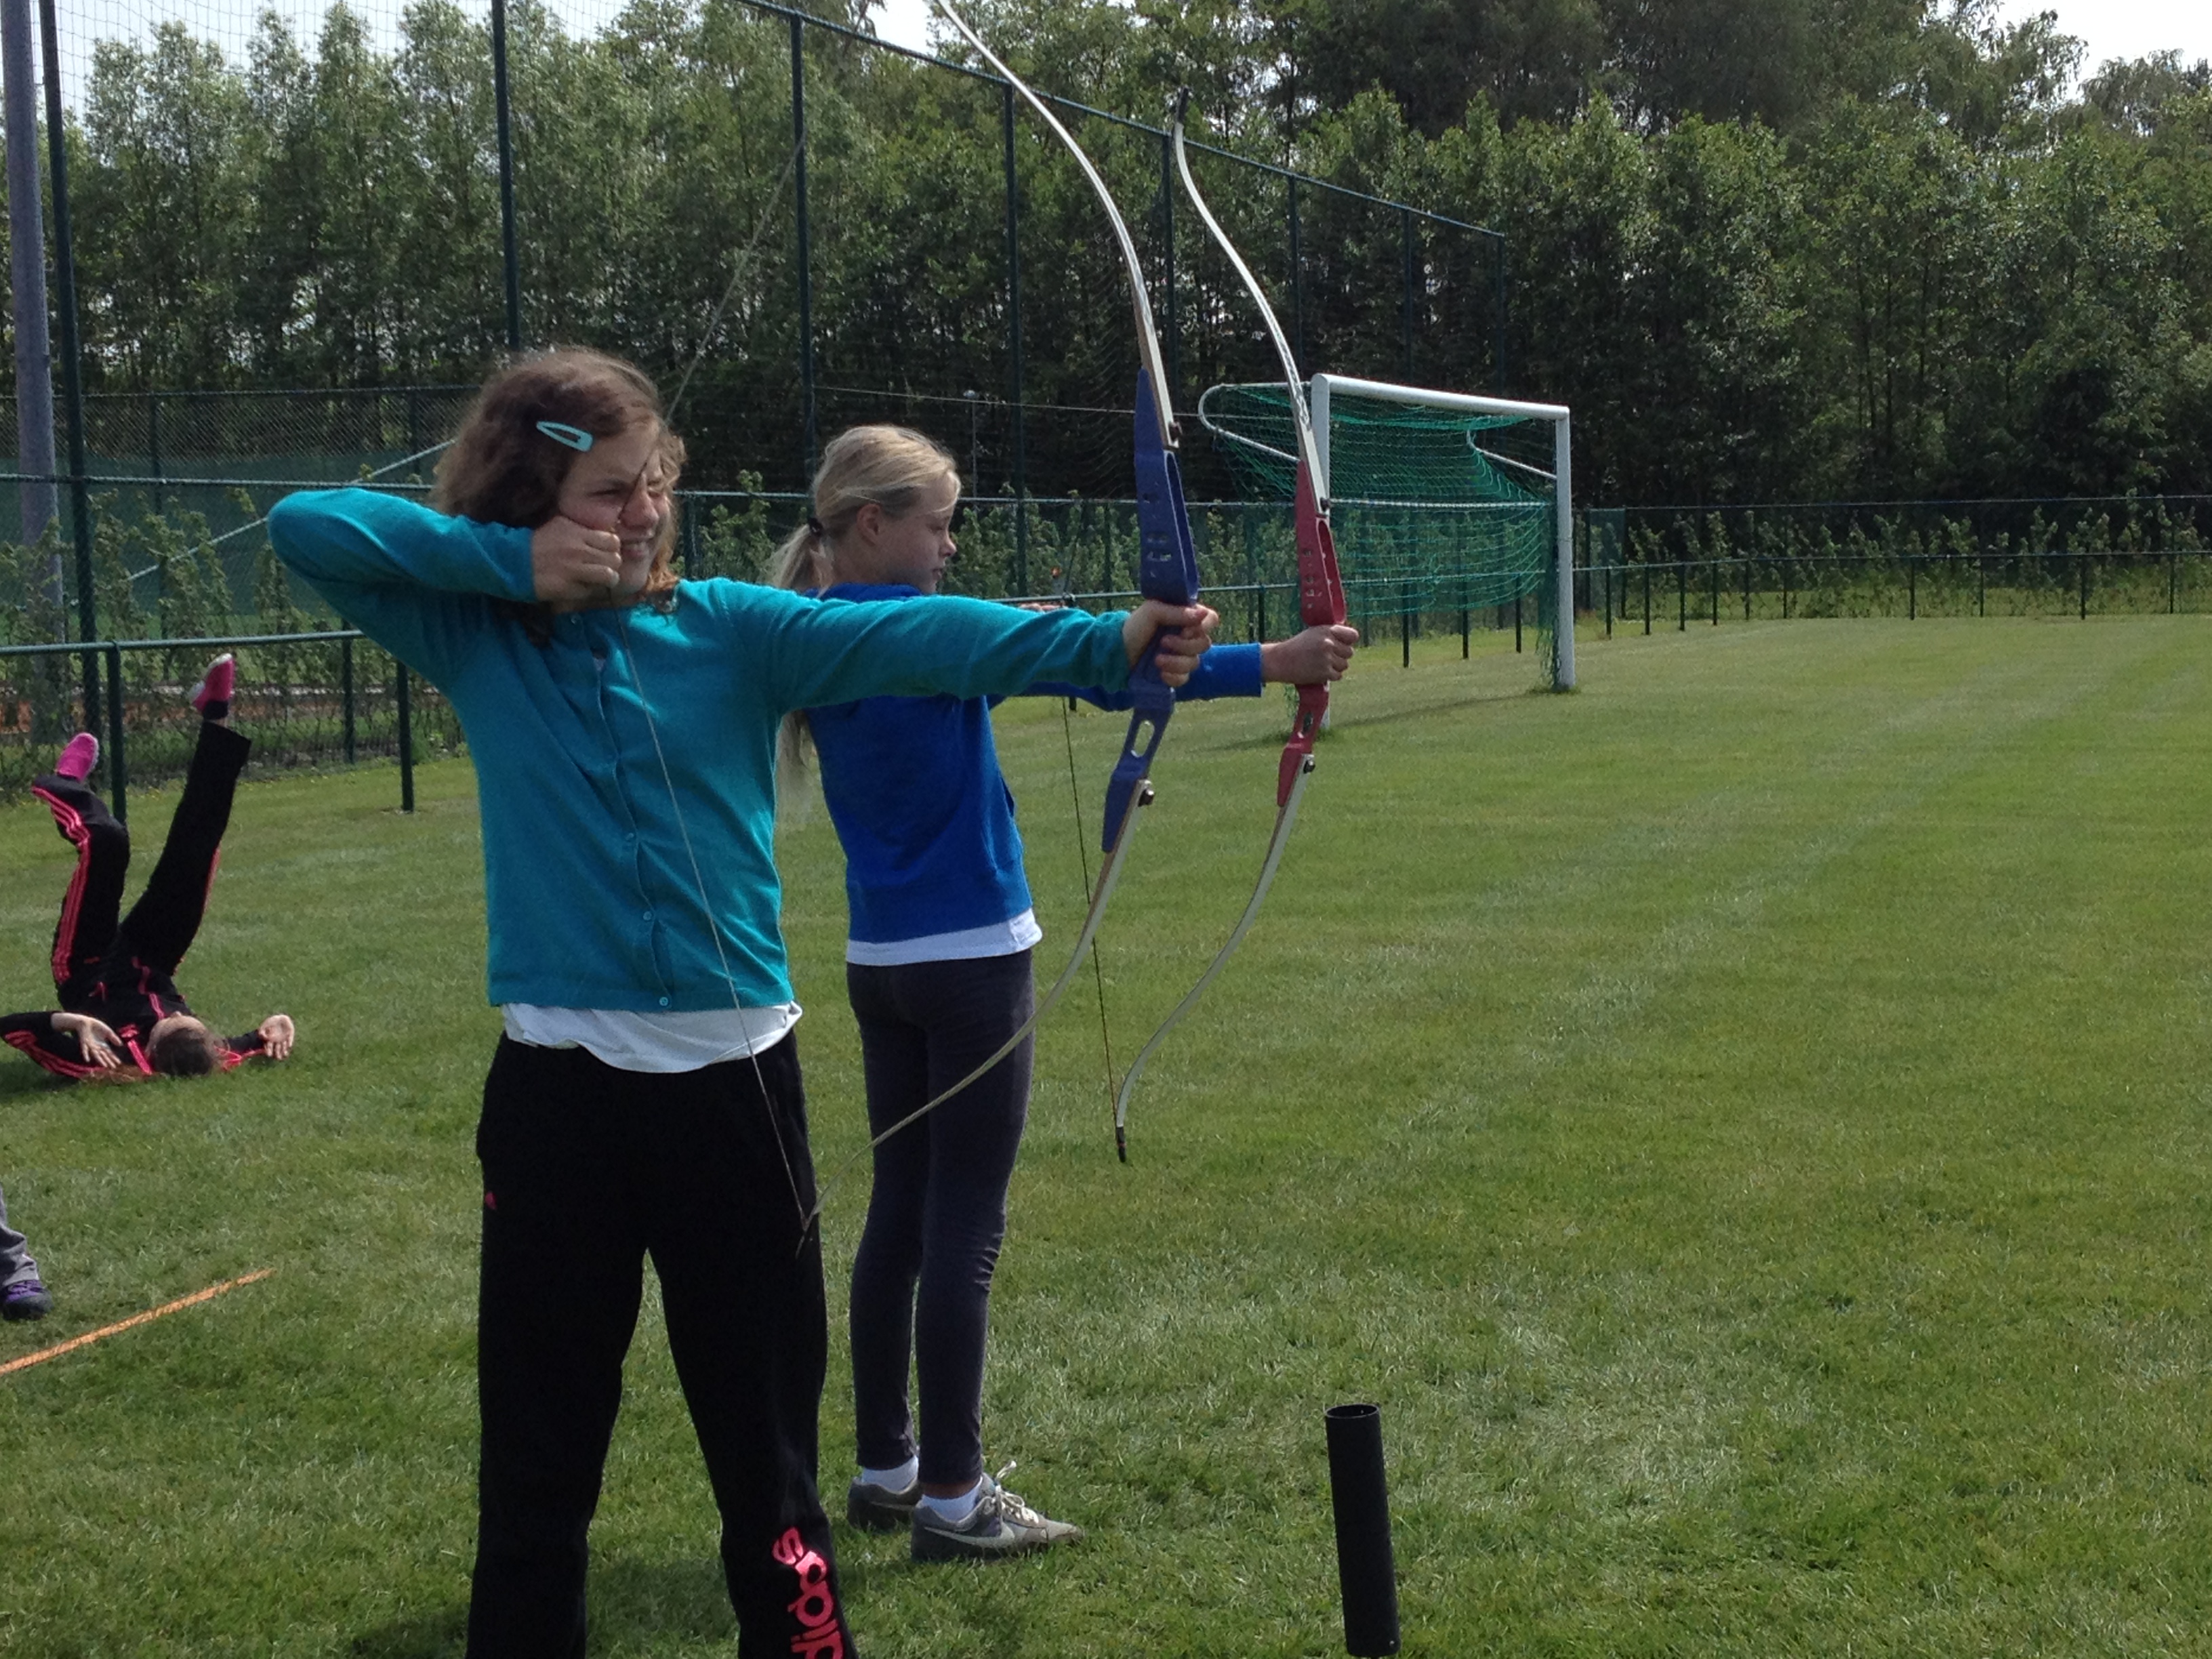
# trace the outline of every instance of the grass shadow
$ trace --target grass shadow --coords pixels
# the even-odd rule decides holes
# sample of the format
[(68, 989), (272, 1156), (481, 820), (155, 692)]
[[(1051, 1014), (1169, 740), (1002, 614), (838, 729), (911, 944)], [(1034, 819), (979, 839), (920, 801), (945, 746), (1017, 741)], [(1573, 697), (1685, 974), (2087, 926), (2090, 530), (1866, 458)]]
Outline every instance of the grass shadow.
[[(587, 1582), (589, 1646), (595, 1652), (627, 1645), (662, 1644), (672, 1639), (730, 1644), (738, 1634), (719, 1560), (709, 1558), (646, 1561), (615, 1557), (593, 1559)], [(445, 1609), (411, 1615), (356, 1636), (348, 1650), (353, 1659), (453, 1659), (465, 1650), (467, 1620), (465, 1602)]]
[(30, 1096), (51, 1095), (77, 1087), (72, 1080), (46, 1073), (27, 1059), (21, 1064), (0, 1066), (0, 1101)]
[(356, 1638), (347, 1650), (352, 1659), (444, 1659), (465, 1651), (467, 1617), (465, 1605), (457, 1605), (437, 1612), (416, 1615), (383, 1626)]

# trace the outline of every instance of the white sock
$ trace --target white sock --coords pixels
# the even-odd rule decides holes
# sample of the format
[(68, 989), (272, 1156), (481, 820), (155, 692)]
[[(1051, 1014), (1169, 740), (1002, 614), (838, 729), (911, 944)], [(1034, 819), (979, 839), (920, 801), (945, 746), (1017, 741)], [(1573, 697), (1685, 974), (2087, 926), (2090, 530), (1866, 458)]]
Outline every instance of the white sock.
[(963, 1524), (973, 1515), (980, 1501), (983, 1483), (980, 1479), (965, 1493), (951, 1497), (938, 1497), (925, 1495), (919, 1500), (919, 1506), (937, 1517), (956, 1526)]
[(911, 1456), (902, 1464), (891, 1468), (871, 1468), (864, 1467), (860, 1469), (860, 1478), (862, 1482), (878, 1486), (891, 1492), (903, 1492), (917, 1480), (919, 1472), (918, 1455)]

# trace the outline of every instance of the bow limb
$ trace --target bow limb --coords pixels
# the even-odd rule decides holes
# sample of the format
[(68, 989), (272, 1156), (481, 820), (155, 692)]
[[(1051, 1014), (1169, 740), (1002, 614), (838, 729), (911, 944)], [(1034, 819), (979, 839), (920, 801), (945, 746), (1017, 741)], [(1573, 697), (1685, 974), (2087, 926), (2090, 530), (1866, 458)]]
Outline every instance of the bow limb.
[(1012, 1054), (1051, 1012), (1075, 979), (1084, 957), (1096, 937), (1132, 842), (1137, 809), (1150, 803), (1150, 789), (1134, 794), (1121, 820), (1111, 826), (1113, 836), (1096, 893), (1066, 966), (1023, 1024), (997, 1049), (963, 1078), (880, 1133), (841, 1163), (818, 1190), (813, 1209), (806, 1214), (801, 1237), (820, 1218), (832, 1192), (858, 1160), (961, 1093)]
[(949, 0), (932, 0), (936, 8), (987, 64), (1023, 98), (1068, 150), (1105, 210), (1126, 268), (1133, 301), (1141, 373), (1150, 380), (1159, 398), (1156, 416), (1159, 441), (1171, 451), (1179, 445), (1179, 435), (1167, 398), (1168, 379), (1139, 256), (1131, 234), (1103, 180), (1086, 155), (1042, 97), (994, 54)]
[(1285, 851), (1314, 762), (1307, 756), (1279, 810), (1278, 818), (1259, 875), (1241, 918), (1212, 962), (1136, 1055), (1122, 1081), (1114, 1108), (1117, 1157), (1127, 1164), (1126, 1123), (1128, 1106), (1147, 1062), (1173, 1029), (1195, 1004), (1256, 920)]

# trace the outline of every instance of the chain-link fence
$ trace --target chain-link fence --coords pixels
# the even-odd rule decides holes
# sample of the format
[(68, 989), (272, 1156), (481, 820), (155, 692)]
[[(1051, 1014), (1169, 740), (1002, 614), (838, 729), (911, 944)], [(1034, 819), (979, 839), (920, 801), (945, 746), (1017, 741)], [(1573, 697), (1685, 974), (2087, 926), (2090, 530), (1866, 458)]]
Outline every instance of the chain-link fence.
[[(1134, 359), (1127, 284), (1103, 218), (1069, 157), (994, 75), (875, 40), (854, 7), (818, 17), (759, 0), (706, 0), (617, 10), (611, 1), (45, 0), (45, 129), (36, 136), (46, 194), (58, 407), (0, 399), (0, 453), (33, 454), (22, 422), (51, 420), (67, 437), (52, 475), (0, 461), (0, 526), (23, 522), (26, 484), (59, 483), (58, 524), (0, 549), (0, 644), (298, 631), (331, 619), (270, 561), (258, 521), (285, 489), (364, 477), (416, 484), (482, 376), (517, 346), (593, 343), (635, 358), (671, 382), (698, 365), (681, 414), (699, 491), (685, 534), (702, 570), (803, 487), (822, 441), (849, 422), (891, 418), (930, 432), (958, 457), (976, 501), (963, 585), (980, 592), (1112, 592), (1116, 546), (1132, 546), (1127, 456)], [(1273, 136), (1235, 112), (1194, 160), (1210, 200), (1273, 289), (1302, 359), (1316, 366), (1496, 390), (1504, 380), (1505, 246), (1495, 233), (1373, 192), (1349, 163), (1327, 179), (1251, 159)], [(1129, 217), (1149, 277), (1177, 405), (1210, 382), (1276, 372), (1236, 279), (1179, 197), (1167, 131), (1140, 118), (1055, 100)], [(1272, 510), (1242, 506), (1202, 438), (1184, 456), (1197, 517), (1237, 526), (1200, 539), (1255, 624), (1287, 574)], [(66, 710), (51, 665), (29, 676), (18, 709), (26, 735), (103, 721), (99, 653), (70, 670)], [(135, 651), (104, 695), (140, 712)]]

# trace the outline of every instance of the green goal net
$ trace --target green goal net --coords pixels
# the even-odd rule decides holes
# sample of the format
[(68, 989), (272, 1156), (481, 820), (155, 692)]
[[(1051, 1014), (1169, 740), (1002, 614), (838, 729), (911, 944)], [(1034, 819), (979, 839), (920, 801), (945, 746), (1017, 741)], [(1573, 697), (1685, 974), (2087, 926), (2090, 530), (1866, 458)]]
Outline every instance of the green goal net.
[[(1565, 472), (1568, 412), (1563, 408), (1316, 375), (1310, 397), (1346, 595), (1356, 618), (1399, 616), (1449, 625), (1471, 615), (1480, 627), (1534, 630), (1539, 672), (1546, 684), (1562, 689), (1572, 684), (1571, 631), (1556, 627), (1561, 595), (1571, 593), (1563, 531), (1571, 503)], [(1215, 385), (1200, 397), (1199, 416), (1248, 499), (1289, 501), (1293, 492), (1297, 449), (1289, 391), (1280, 382)]]

